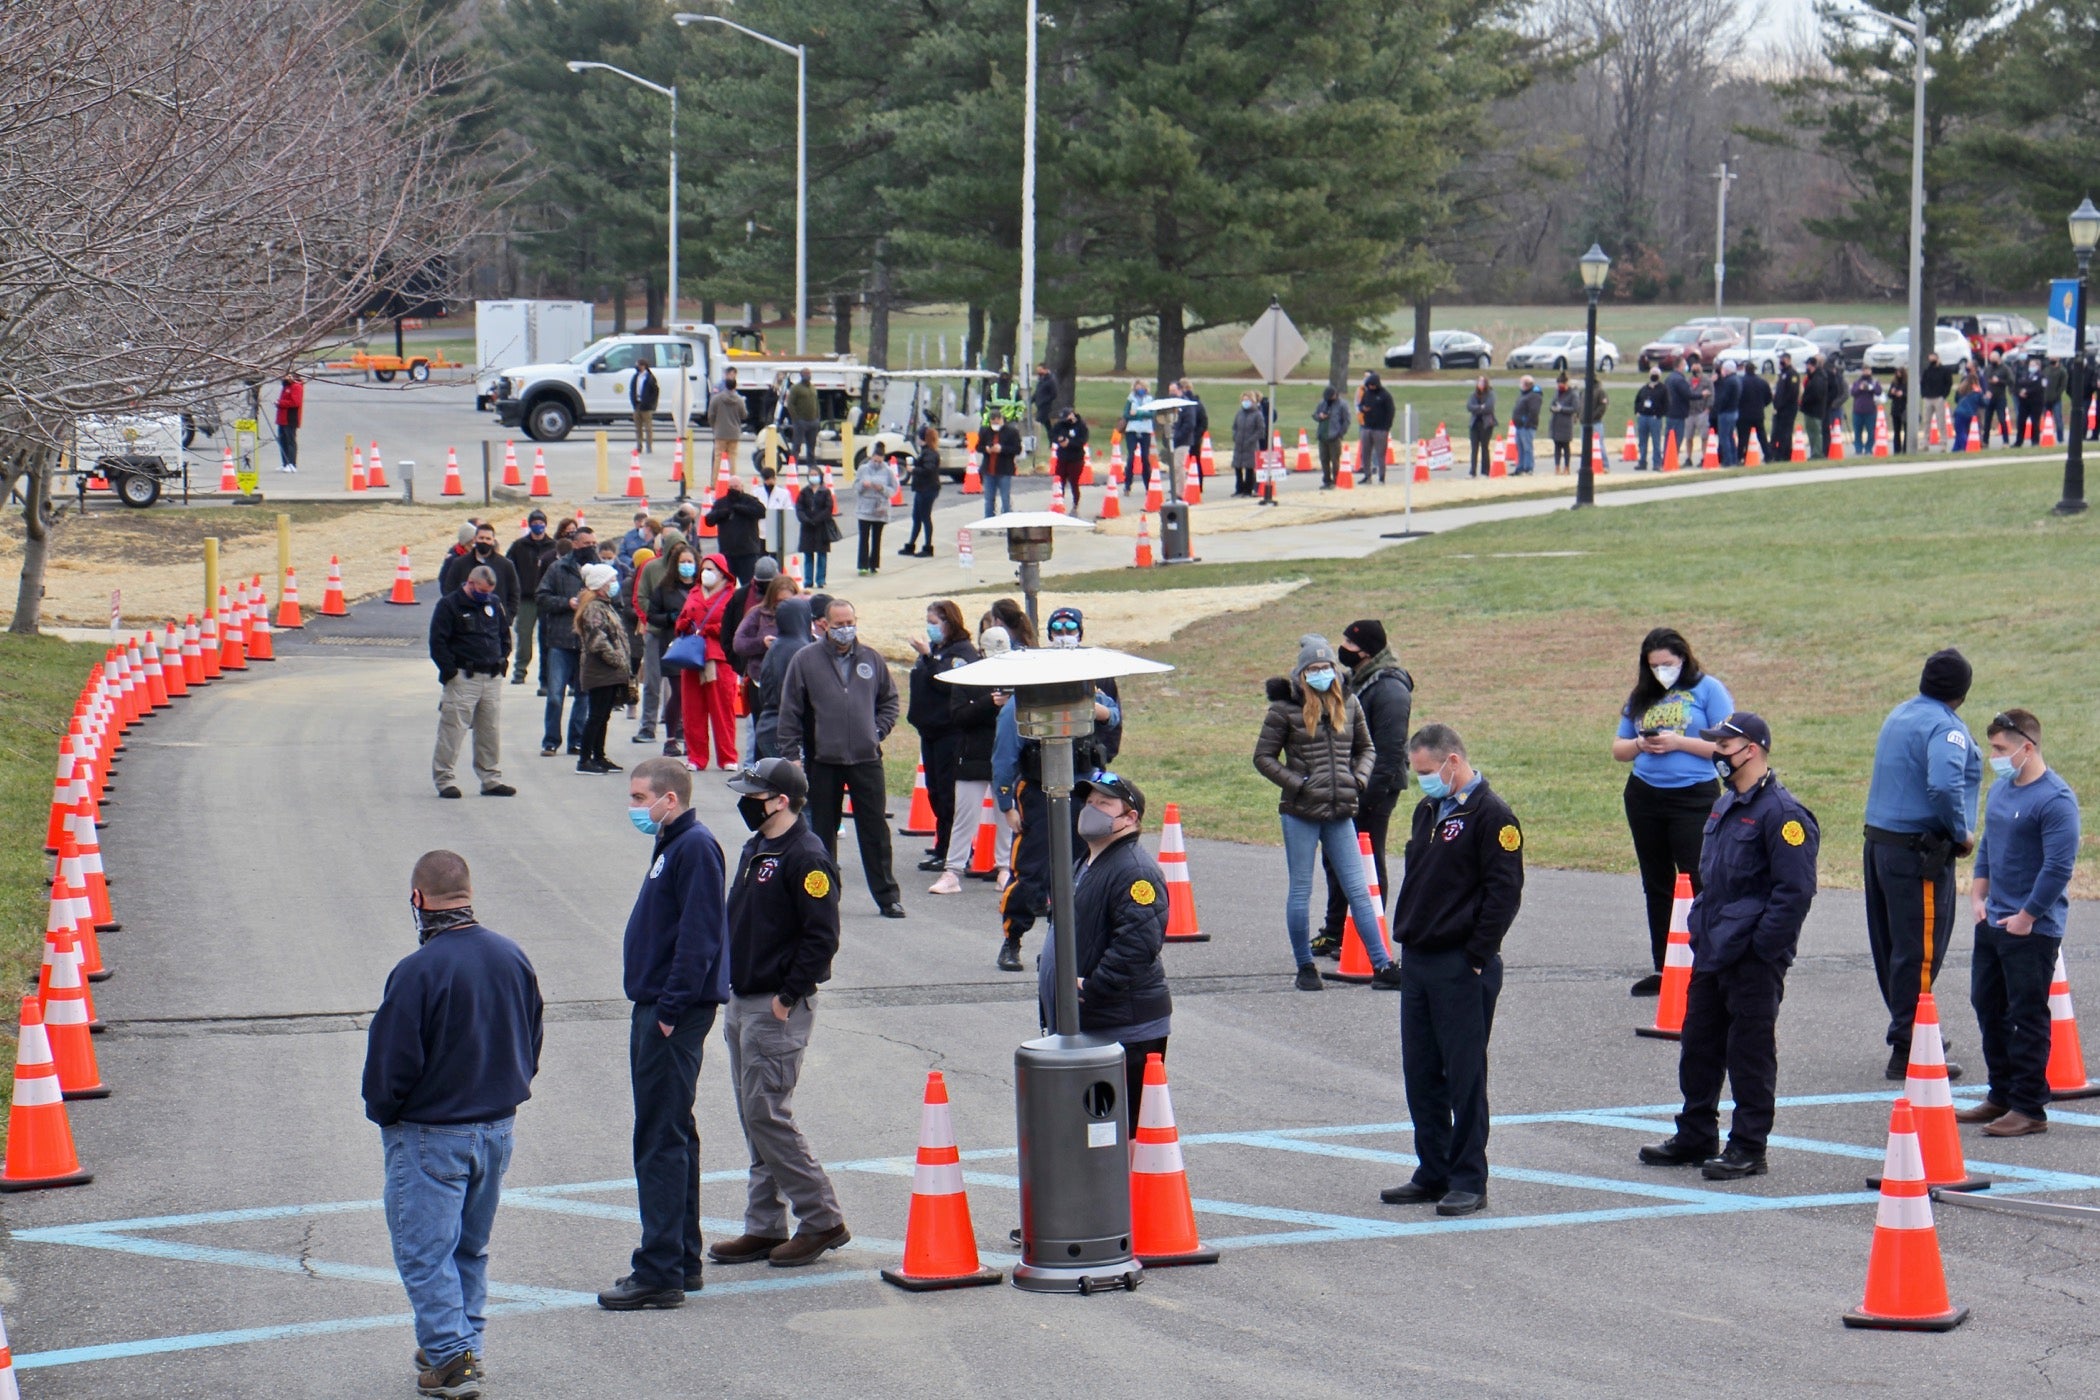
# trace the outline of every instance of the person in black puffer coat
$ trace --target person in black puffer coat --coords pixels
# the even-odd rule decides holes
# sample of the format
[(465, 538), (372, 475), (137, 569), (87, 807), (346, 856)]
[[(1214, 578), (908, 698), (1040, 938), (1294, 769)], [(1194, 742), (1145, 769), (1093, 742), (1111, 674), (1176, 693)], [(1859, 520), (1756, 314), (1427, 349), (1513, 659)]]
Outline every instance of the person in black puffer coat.
[[(1405, 747), (1410, 728), (1414, 681), (1390, 650), (1384, 625), (1376, 619), (1360, 619), (1346, 626), (1336, 657), (1346, 670), (1350, 690), (1364, 712), (1375, 751), (1370, 779), (1358, 804), (1354, 820), (1359, 832), (1370, 837), (1381, 900), (1389, 903), (1395, 891), (1387, 875), (1386, 848), (1390, 819), (1409, 782)], [(1311, 945), (1316, 956), (1338, 957), (1349, 904), (1348, 897), (1330, 864), (1326, 869), (1328, 899), (1322, 933)]]

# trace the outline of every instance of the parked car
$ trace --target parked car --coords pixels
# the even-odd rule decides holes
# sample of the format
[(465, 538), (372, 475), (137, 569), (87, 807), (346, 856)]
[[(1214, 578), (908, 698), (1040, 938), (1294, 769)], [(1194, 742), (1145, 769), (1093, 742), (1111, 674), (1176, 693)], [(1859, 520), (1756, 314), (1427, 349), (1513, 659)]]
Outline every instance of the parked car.
[(1730, 326), (1716, 323), (1687, 323), (1642, 346), (1637, 357), (1637, 365), (1643, 372), (1652, 367), (1674, 370), (1691, 358), (1696, 358), (1702, 365), (1711, 366), (1719, 355), (1745, 338)]
[(1820, 353), (1820, 347), (1812, 340), (1800, 335), (1784, 334), (1758, 335), (1745, 345), (1733, 347), (1720, 355), (1715, 363), (1739, 368), (1745, 364), (1754, 364), (1760, 374), (1769, 378), (1777, 375), (1779, 354), (1788, 353), (1796, 370), (1805, 365), (1808, 355)]
[(2050, 337), (2047, 331), (2030, 336), (2005, 352), (2005, 358), (2010, 361), (2038, 358), (2048, 360), (2056, 357), (2052, 355), (2049, 343)]
[(1937, 318), (1938, 325), (1955, 329), (1962, 334), (1979, 360), (1985, 360), (1993, 350), (2008, 353), (2035, 333), (2035, 327), (2027, 317), (2011, 314), (1985, 313), (1981, 314), (1945, 314)]
[[(1492, 367), (1493, 347), (1491, 343), (1475, 334), (1460, 330), (1432, 331), (1430, 338), (1431, 362), (1428, 367), (1433, 370), (1455, 368), (1488, 369)], [(1391, 347), (1385, 353), (1385, 367), (1390, 368), (1414, 368), (1415, 341), (1411, 338)]]
[(1775, 317), (1755, 319), (1751, 325), (1751, 334), (1753, 339), (1760, 336), (1779, 335), (1806, 337), (1816, 324), (1813, 319), (1805, 317)]
[[(1864, 367), (1878, 373), (1893, 372), (1895, 368), (1908, 366), (1910, 355), (1910, 327), (1898, 328), (1887, 338), (1866, 349), (1861, 356)], [(1957, 367), (1973, 358), (1970, 344), (1958, 329), (1941, 325), (1935, 327), (1933, 348), (1945, 366)]]
[[(1582, 331), (1558, 331), (1546, 333), (1510, 352), (1505, 363), (1508, 369), (1540, 369), (1556, 371), (1583, 367), (1587, 351), (1586, 333)], [(1614, 369), (1620, 357), (1617, 345), (1601, 336), (1596, 341), (1598, 370), (1607, 373)]]
[(1826, 358), (1835, 357), (1841, 368), (1851, 370), (1859, 368), (1866, 350), (1883, 340), (1879, 328), (1862, 324), (1827, 324), (1815, 326), (1806, 337), (1816, 344), (1818, 354)]
[(711, 390), (721, 382), (722, 359), (719, 340), (712, 326), (688, 327), (677, 334), (624, 334), (601, 338), (565, 362), (502, 368), (485, 390), (503, 427), (522, 426), (529, 437), (540, 442), (562, 442), (575, 427), (632, 421), (629, 391), (641, 355), (650, 356), (660, 383), (659, 417), (679, 418), (681, 400), (689, 421), (702, 415)]

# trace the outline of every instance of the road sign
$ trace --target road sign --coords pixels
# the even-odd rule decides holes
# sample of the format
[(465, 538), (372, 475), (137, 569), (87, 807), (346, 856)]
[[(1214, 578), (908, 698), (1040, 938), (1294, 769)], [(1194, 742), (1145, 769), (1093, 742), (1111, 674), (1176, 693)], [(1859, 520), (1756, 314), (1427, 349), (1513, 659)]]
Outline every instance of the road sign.
[(257, 420), (250, 418), (244, 418), (235, 420), (234, 427), (235, 431), (251, 434), (256, 434), (259, 430)]
[(1307, 344), (1279, 303), (1273, 302), (1242, 339), (1241, 348), (1266, 383), (1279, 383), (1297, 366), (1307, 353)]

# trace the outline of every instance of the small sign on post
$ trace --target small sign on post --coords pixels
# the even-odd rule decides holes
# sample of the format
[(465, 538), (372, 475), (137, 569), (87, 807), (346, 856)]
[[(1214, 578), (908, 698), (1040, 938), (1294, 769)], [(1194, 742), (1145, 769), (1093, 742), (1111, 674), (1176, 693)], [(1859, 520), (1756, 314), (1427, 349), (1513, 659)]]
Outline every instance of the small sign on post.
[(110, 598), (110, 618), (109, 627), (112, 640), (116, 638), (121, 630), (121, 588), (111, 591)]

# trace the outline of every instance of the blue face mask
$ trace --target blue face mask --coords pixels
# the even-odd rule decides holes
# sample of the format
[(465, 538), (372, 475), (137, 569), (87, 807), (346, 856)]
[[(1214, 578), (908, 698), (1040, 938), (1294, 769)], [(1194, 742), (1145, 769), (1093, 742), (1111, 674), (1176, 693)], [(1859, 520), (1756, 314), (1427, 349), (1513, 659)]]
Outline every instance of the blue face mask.
[(1990, 765), (1994, 773), (2001, 779), (2008, 779), (2014, 776), (2017, 766), (2014, 760), (2008, 756), (1998, 755), (1991, 755), (1989, 761)]
[(662, 824), (650, 815), (654, 804), (640, 808), (628, 807), (627, 813), (631, 823), (640, 834), (652, 836), (660, 832)]
[(1432, 799), (1441, 799), (1451, 794), (1451, 785), (1443, 778), (1440, 769), (1430, 772), (1417, 775), (1420, 787), (1425, 796)]
[(945, 627), (940, 623), (928, 622), (925, 629), (930, 644), (937, 646), (943, 643), (945, 639)]
[(691, 581), (696, 575), (696, 567), (690, 560), (681, 560), (677, 566), (678, 575), (682, 580)]
[(1328, 691), (1334, 683), (1335, 675), (1331, 668), (1326, 670), (1310, 671), (1304, 674), (1302, 678), (1307, 685), (1320, 692)]

